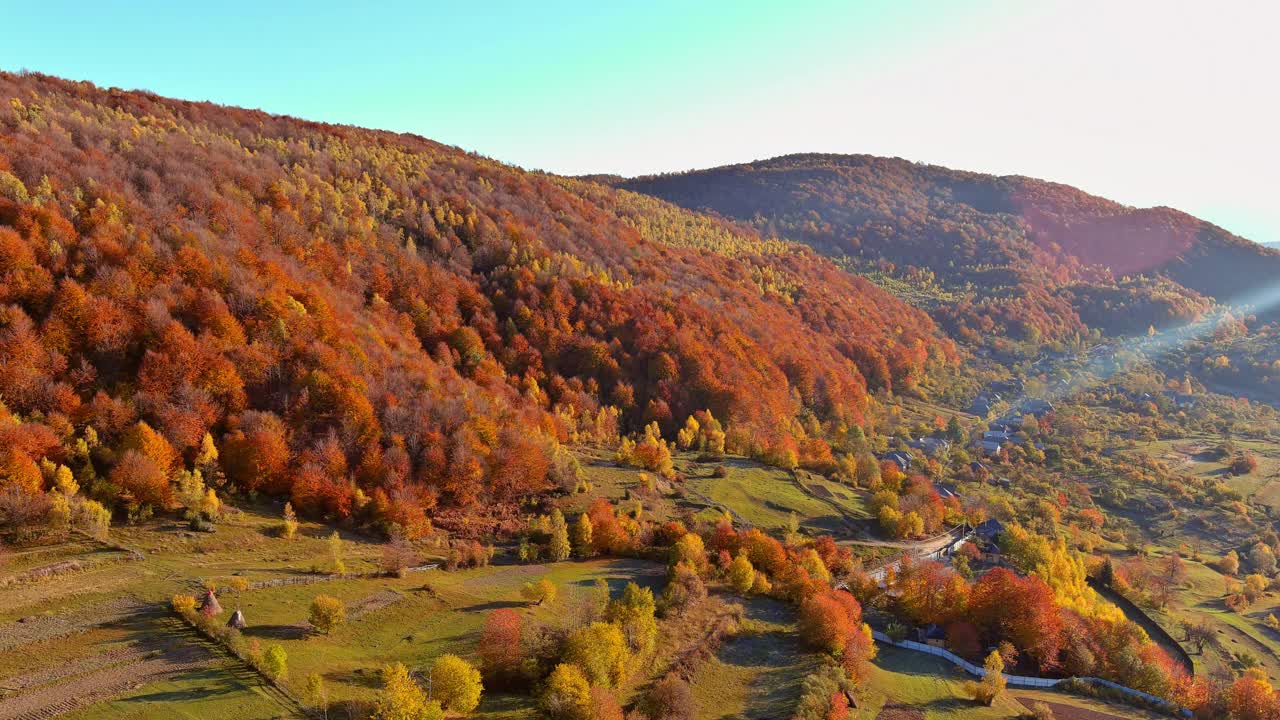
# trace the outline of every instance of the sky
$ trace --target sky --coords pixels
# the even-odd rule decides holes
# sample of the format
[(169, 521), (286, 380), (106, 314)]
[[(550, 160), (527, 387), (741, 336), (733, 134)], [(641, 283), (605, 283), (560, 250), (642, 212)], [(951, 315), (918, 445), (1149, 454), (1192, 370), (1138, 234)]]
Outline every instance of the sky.
[(531, 169), (565, 173), (645, 174), (717, 166), (799, 152), (870, 153), (995, 174), (1020, 174), (1067, 183), (1127, 204), (1175, 206), (1258, 242), (1280, 242), (1280, 44), (1273, 41), (1280, 5), (1266, 0), (1000, 0), (964, 3), (947, 0), (725, 0), (409, 2), (238, 2), (81, 2), (0, 0), (0, 70), (24, 69), (170, 96), (257, 108), (311, 119), (415, 133)]

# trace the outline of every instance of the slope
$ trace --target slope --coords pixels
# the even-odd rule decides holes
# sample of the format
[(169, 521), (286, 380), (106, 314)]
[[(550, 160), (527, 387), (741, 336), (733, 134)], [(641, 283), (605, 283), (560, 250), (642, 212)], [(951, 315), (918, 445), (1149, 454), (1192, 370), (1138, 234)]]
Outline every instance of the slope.
[(962, 338), (1008, 333), (1032, 339), (1069, 337), (1093, 328), (1112, 333), (1128, 333), (1185, 321), (1208, 309), (1210, 297), (1226, 303), (1247, 300), (1271, 286), (1280, 265), (1280, 255), (1186, 214), (1166, 208), (1134, 209), (1065, 186), (1023, 177), (997, 177), (866, 155), (797, 155), (694, 172), (612, 181), (615, 185), (748, 222), (764, 232), (801, 241), (864, 272), (888, 276), (909, 285), (937, 285), (946, 301), (938, 303), (939, 316)]
[(926, 316), (801, 246), (763, 240), (754, 230), (599, 185), (523, 171), (414, 136), (334, 126), (28, 74), (0, 74), (0, 431), (0, 493), (12, 497), (0, 514), (10, 521), (50, 482), (35, 466), (43, 460), (71, 465), (82, 487), (124, 512), (173, 503), (169, 478), (184, 466), (214, 468), (209, 455), (218, 454), (233, 486), (284, 495), (317, 514), (418, 527), (436, 506), (500, 508), (564, 480), (558, 442), (610, 441), (655, 420), (669, 436), (696, 410), (707, 409), (726, 423), (731, 448), (752, 454), (781, 449), (819, 460), (829, 455), (823, 437), (864, 421), (871, 391), (910, 389), (955, 353)]

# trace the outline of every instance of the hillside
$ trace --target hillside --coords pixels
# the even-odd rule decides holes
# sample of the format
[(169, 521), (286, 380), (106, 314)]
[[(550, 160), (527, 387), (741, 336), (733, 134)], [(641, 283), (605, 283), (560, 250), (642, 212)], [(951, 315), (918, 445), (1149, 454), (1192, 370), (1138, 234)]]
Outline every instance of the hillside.
[(694, 411), (707, 410), (724, 423), (731, 449), (745, 453), (790, 452), (807, 459), (829, 457), (823, 437), (864, 421), (871, 391), (910, 389), (955, 354), (928, 316), (800, 246), (762, 240), (756, 231), (600, 185), (526, 172), (417, 137), (321, 124), (33, 75), (0, 76), (0, 434), (0, 479), (11, 515), (42, 490), (39, 462), (67, 463), (92, 495), (128, 512), (172, 502), (165, 474), (187, 463), (212, 469), (215, 454), (235, 487), (290, 496), (304, 511), (418, 527), (433, 507), (501, 506), (561, 481), (558, 442), (608, 440), (656, 421), (670, 437)]
[(752, 224), (766, 234), (800, 240), (873, 276), (879, 274), (931, 302), (952, 331), (971, 340), (997, 333), (1032, 339), (1069, 337), (1093, 327), (1109, 333), (1132, 333), (1185, 321), (1205, 311), (1210, 300), (1237, 302), (1270, 285), (1280, 270), (1280, 252), (1264, 248), (1184, 213), (1166, 208), (1136, 209), (1096, 197), (1070, 187), (1019, 176), (997, 177), (872, 156), (799, 155), (693, 172), (610, 181), (617, 186), (653, 195), (689, 208), (705, 209)]

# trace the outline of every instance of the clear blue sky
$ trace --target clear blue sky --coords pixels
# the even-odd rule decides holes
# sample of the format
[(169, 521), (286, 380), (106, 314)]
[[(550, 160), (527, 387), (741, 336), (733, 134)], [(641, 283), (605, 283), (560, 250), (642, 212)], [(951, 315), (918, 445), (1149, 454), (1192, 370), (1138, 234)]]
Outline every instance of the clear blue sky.
[(1280, 241), (1280, 86), (1274, 79), (1280, 55), (1270, 35), (1280, 18), (1271, 3), (1162, 0), (999, 0), (981, 3), (869, 0), (574, 2), (383, 2), (376, 9), (349, 2), (225, 2), (198, 7), (176, 2), (0, 2), (0, 69), (22, 69), (328, 121), (413, 132), (516, 164), (564, 173), (613, 172), (627, 175), (710, 166), (805, 151), (868, 152), (999, 174), (1023, 174), (1061, 181), (1134, 205), (1173, 205), (1258, 241)]

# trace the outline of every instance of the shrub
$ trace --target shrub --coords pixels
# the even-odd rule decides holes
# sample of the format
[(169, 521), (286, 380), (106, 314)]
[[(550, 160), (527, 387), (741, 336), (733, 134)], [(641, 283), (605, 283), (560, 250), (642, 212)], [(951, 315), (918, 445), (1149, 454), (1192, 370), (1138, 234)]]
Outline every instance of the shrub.
[(196, 606), (196, 600), (194, 596), (183, 594), (177, 594), (172, 597), (171, 604), (174, 611), (180, 615), (186, 616), (189, 615), (194, 615)]
[(1055, 716), (1053, 711), (1046, 703), (1040, 702), (1035, 702), (1031, 708), (1031, 717), (1035, 720), (1055, 720)]
[(262, 656), (261, 668), (265, 674), (273, 680), (279, 681), (287, 676), (287, 655), (283, 647), (278, 644), (272, 644), (266, 648)]
[(327, 634), (345, 622), (346, 616), (345, 606), (340, 599), (323, 595), (318, 595), (312, 601), (309, 613), (309, 621), (318, 631)]
[(694, 713), (694, 703), (691, 689), (685, 681), (673, 676), (669, 676), (654, 684), (642, 703), (643, 710), (650, 720), (692, 720)]

